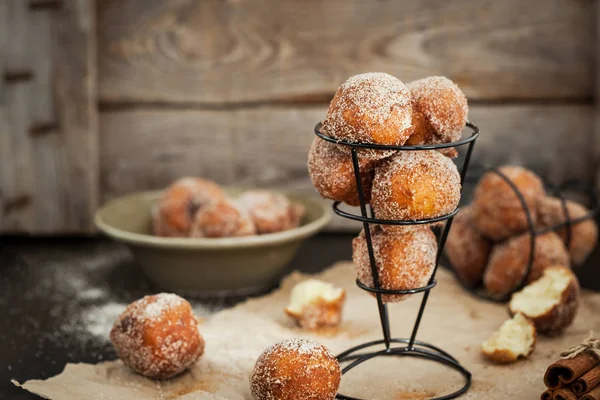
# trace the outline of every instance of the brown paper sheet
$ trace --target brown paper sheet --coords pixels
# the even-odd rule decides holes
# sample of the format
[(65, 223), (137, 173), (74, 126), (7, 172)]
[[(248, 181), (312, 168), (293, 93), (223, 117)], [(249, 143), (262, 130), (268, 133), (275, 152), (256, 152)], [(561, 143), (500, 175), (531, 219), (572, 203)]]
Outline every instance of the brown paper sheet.
[[(21, 386), (27, 390), (53, 400), (166, 399), (189, 400), (195, 399), (232, 400), (250, 400), (248, 377), (256, 359), (268, 345), (290, 337), (301, 336), (316, 338), (336, 353), (363, 342), (382, 338), (375, 299), (356, 287), (352, 263), (339, 263), (317, 277), (344, 287), (348, 293), (344, 314), (344, 322), (336, 331), (312, 335), (299, 330), (283, 313), (292, 285), (306, 277), (294, 273), (285, 280), (280, 290), (261, 298), (250, 300), (236, 307), (215, 314), (200, 327), (207, 343), (205, 355), (192, 370), (168, 382), (157, 382), (133, 374), (118, 361), (100, 363), (96, 365), (68, 364), (61, 374), (46, 380), (29, 380)], [(463, 291), (446, 270), (439, 270), (438, 285), (431, 294), (417, 339), (434, 344), (449, 352), (473, 373), (473, 387), (461, 398), (474, 399), (538, 398), (545, 389), (542, 379), (546, 367), (558, 358), (560, 351), (580, 342), (592, 330), (600, 331), (600, 295), (583, 291), (579, 312), (574, 324), (559, 338), (539, 337), (536, 349), (530, 357), (508, 366), (495, 366), (480, 355), (480, 343), (491, 335), (508, 316), (505, 306), (481, 301)], [(369, 399), (416, 400), (440, 396), (462, 386), (462, 376), (452, 370), (431, 362), (409, 358), (387, 357), (372, 360), (357, 367), (342, 377), (341, 393)], [(416, 295), (406, 301), (389, 305), (393, 337), (407, 337), (410, 333), (422, 295)]]

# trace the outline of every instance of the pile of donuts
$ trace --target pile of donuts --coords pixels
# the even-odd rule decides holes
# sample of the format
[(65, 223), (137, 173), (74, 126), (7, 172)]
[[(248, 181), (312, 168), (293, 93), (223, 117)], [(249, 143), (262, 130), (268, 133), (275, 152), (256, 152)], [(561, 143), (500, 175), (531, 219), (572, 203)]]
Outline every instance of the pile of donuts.
[[(153, 379), (164, 380), (175, 377), (190, 368), (201, 358), (205, 350), (205, 341), (199, 330), (198, 321), (189, 302), (183, 298), (171, 293), (161, 293), (154, 295), (146, 296), (130, 304), (114, 323), (109, 337), (119, 357), (125, 365), (140, 375)], [(267, 348), (257, 359), (249, 383), (251, 393), (256, 400), (279, 399), (283, 400), (306, 399), (333, 400), (336, 394), (341, 380), (341, 369), (337, 360), (327, 348), (313, 340), (293, 338), (275, 344)]]
[(284, 195), (263, 190), (248, 190), (235, 198), (229, 197), (217, 183), (206, 179), (189, 177), (184, 177), (177, 180), (164, 190), (152, 209), (152, 227), (154, 235), (166, 237), (194, 237), (213, 238), (257, 235), (285, 231), (299, 226), (305, 211), (303, 206), (292, 202)]
[[(456, 84), (444, 77), (432, 76), (405, 84), (393, 76), (383, 73), (367, 73), (351, 77), (340, 86), (331, 102), (321, 129), (322, 133), (339, 141), (398, 146), (449, 143), (459, 140), (467, 121), (468, 107), (466, 97)], [(365, 201), (370, 204), (376, 218), (391, 220), (413, 220), (435, 218), (451, 213), (458, 206), (461, 191), (460, 176), (456, 166), (451, 159), (458, 154), (455, 149), (398, 151), (361, 148), (357, 151)], [(429, 226), (373, 225), (371, 232), (381, 288), (391, 290), (407, 290), (425, 286), (431, 277), (436, 263), (437, 241)], [(360, 204), (349, 147), (315, 137), (309, 152), (308, 168), (311, 181), (321, 196), (353, 206)], [(359, 280), (365, 285), (374, 287), (365, 233), (361, 233), (353, 242), (353, 257)], [(384, 303), (399, 301), (406, 297), (399, 295), (383, 295)]]
[[(514, 292), (527, 269), (531, 250), (531, 240), (527, 215), (515, 191), (502, 177), (493, 171), (489, 171), (481, 178), (476, 187), (472, 204), (462, 208), (455, 218), (446, 243), (445, 252), (457, 276), (466, 286), (473, 287), (482, 282), (486, 291), (491, 297), (502, 299)], [(535, 248), (531, 270), (526, 278), (526, 282), (530, 283), (541, 277), (544, 270), (553, 265), (560, 265), (576, 267), (584, 263), (598, 242), (598, 227), (592, 217), (581, 222), (572, 224), (569, 236), (565, 227), (535, 236)], [(571, 200), (566, 200), (566, 214), (560, 199), (546, 195), (542, 180), (530, 170), (517, 166), (502, 166), (497, 170), (511, 181), (522, 195), (536, 230), (546, 228), (589, 215), (589, 210), (583, 205)]]

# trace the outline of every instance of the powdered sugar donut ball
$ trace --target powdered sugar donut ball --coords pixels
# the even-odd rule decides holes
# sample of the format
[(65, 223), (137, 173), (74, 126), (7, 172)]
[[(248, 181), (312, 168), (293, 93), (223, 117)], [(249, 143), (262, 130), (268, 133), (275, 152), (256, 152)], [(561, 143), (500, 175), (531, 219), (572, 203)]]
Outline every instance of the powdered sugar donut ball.
[[(382, 73), (365, 73), (351, 77), (338, 88), (329, 106), (327, 117), (323, 122), (322, 131), (334, 138), (355, 143), (363, 143), (400, 146), (404, 144), (413, 132), (412, 121), (412, 110), (410, 96), (407, 88), (400, 80), (388, 74)], [(361, 157), (373, 159), (380, 159), (391, 155), (395, 151), (383, 150), (363, 149), (358, 151)], [(349, 148), (341, 145), (342, 151), (349, 152)]]
[(204, 352), (204, 341), (198, 330), (198, 323), (192, 311), (190, 304), (184, 299), (174, 294), (161, 293), (156, 295), (147, 296), (130, 304), (115, 322), (110, 334), (110, 338), (117, 352), (123, 363), (138, 373), (153, 379), (168, 379), (182, 372), (195, 363)]
[(192, 226), (190, 234), (191, 237), (206, 237), (211, 238), (256, 235), (256, 228), (252, 219), (248, 211), (231, 199), (225, 198), (208, 205), (197, 211)]
[[(354, 171), (352, 156), (341, 151), (338, 146), (318, 138), (315, 138), (310, 149), (308, 159), (308, 167), (309, 175), (313, 185), (321, 195), (323, 197), (333, 200), (340, 201), (353, 206), (357, 206), (360, 204)], [(374, 167), (379, 161), (359, 158), (359, 167), (362, 183), (363, 192), (367, 203), (370, 202), (372, 180), (374, 172)]]
[(188, 236), (192, 222), (193, 217), (196, 211), (209, 204), (225, 197), (225, 193), (220, 186), (213, 182), (208, 180), (197, 178), (185, 177), (177, 180), (164, 190), (161, 196), (155, 205), (152, 211), (153, 229), (155, 235), (173, 237), (184, 237)]
[(250, 190), (243, 193), (236, 201), (248, 211), (256, 227), (256, 231), (260, 234), (271, 233), (283, 231), (298, 227), (305, 212), (304, 208), (301, 204), (293, 203), (284, 195), (263, 190)]
[[(372, 241), (380, 285), (381, 289), (394, 290), (404, 290), (420, 288), (427, 285), (435, 267), (437, 252), (437, 241), (433, 232), (427, 227), (422, 227), (399, 234), (385, 233), (378, 224), (371, 228)], [(374, 288), (374, 284), (366, 239), (364, 229), (360, 235), (353, 240), (353, 259), (359, 281), (368, 286)], [(382, 295), (383, 303), (397, 302), (402, 300), (409, 295)]]
[[(572, 264), (575, 266), (583, 264), (598, 243), (598, 227), (594, 219), (590, 218), (578, 223), (571, 225), (571, 235), (569, 240), (566, 227), (558, 229), (557, 232), (568, 248)], [(538, 203), (538, 225), (543, 228), (553, 226), (564, 222), (568, 219), (563, 209), (560, 199), (552, 197), (544, 197)], [(590, 211), (581, 204), (567, 199), (566, 204), (568, 217), (571, 221), (586, 216)]]
[(337, 360), (324, 346), (313, 340), (293, 338), (276, 344), (266, 349), (257, 360), (250, 378), (251, 392), (254, 400), (334, 400), (341, 380), (341, 369)]
[(457, 277), (465, 284), (469, 286), (473, 286), (481, 282), (489, 257), (492, 245), (490, 241), (481, 235), (474, 227), (472, 223), (472, 211), (471, 207), (461, 207), (460, 212), (455, 216), (445, 245), (444, 250)]
[[(511, 236), (524, 232), (529, 228), (525, 211), (515, 192), (507, 182), (495, 172), (490, 171), (483, 176), (476, 187), (472, 206), (473, 210), (473, 222), (479, 231), (492, 240), (499, 241)], [(536, 174), (520, 166), (503, 166), (497, 169), (506, 176), (518, 189), (524, 198), (534, 224), (537, 219), (536, 211), (538, 202), (545, 195), (543, 182)]]
[[(373, 182), (371, 205), (377, 218), (391, 220), (415, 220), (439, 217), (454, 211), (460, 200), (461, 185), (459, 173), (454, 163), (448, 158), (435, 151), (402, 151), (376, 166)], [(390, 231), (404, 231), (407, 227), (399, 226), (382, 225), (382, 229)]]
[[(460, 140), (462, 133), (467, 121), (468, 111), (468, 106), (466, 97), (456, 84), (446, 77), (440, 76), (431, 76), (411, 82), (407, 86), (411, 96), (412, 104), (412, 122), (415, 133), (406, 141), (406, 145), (415, 145), (449, 143)], [(455, 148), (442, 149), (441, 153), (455, 158), (458, 154)]]
[[(531, 251), (530, 233), (524, 233), (493, 247), (484, 276), (484, 285), (488, 293), (497, 298), (502, 298), (516, 289), (527, 268)], [(555, 265), (570, 265), (568, 252), (559, 236), (553, 232), (535, 236), (535, 250), (532, 268), (526, 279), (527, 283), (537, 280), (546, 268)]]

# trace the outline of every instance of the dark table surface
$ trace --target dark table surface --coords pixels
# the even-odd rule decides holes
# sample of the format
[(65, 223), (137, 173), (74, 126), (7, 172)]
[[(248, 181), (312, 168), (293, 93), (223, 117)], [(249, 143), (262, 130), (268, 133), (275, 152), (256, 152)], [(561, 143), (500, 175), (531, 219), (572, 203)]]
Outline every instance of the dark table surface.
[[(127, 250), (123, 246), (102, 238), (73, 238), (41, 239), (0, 237), (0, 399), (38, 399), (40, 398), (14, 386), (11, 379), (21, 382), (31, 379), (44, 379), (60, 373), (68, 362), (85, 362), (92, 363), (116, 358), (114, 351), (106, 340), (92, 340), (77, 325), (79, 321), (85, 318), (83, 314), (94, 307), (94, 302), (110, 302), (128, 303), (156, 291), (135, 264)], [(322, 234), (305, 242), (288, 269), (312, 273), (319, 271), (337, 261), (351, 259), (351, 234)], [(216, 310), (236, 304), (244, 299), (240, 297), (192, 299), (186, 296), (195, 305), (202, 305), (212, 310)]]
[[(156, 291), (145, 278), (123, 246), (102, 238), (72, 238), (42, 239), (0, 237), (0, 399), (15, 399), (22, 400), (39, 398), (10, 384), (12, 379), (23, 382), (29, 379), (44, 379), (60, 373), (67, 362), (85, 362), (92, 363), (117, 358), (107, 340), (94, 340), (78, 325), (94, 307), (94, 302), (114, 302), (125, 304)], [(337, 261), (351, 259), (351, 234), (322, 234), (305, 242), (289, 267), (290, 271), (295, 269), (310, 273), (319, 271)], [(577, 271), (583, 286), (600, 291), (600, 251), (596, 250), (585, 267)], [(221, 298), (203, 299), (186, 297), (195, 305), (202, 305), (214, 311), (235, 304), (244, 298)]]

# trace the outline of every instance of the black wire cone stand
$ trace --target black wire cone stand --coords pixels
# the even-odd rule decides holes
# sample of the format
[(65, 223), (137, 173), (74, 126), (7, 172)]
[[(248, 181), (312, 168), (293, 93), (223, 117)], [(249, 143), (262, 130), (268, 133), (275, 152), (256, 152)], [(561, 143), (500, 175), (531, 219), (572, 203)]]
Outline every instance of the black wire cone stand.
[[(479, 128), (471, 123), (466, 123), (472, 132), (470, 136), (456, 142), (432, 145), (406, 146), (393, 146), (353, 143), (338, 140), (326, 135), (321, 132), (321, 122), (315, 126), (315, 134), (323, 140), (339, 145), (350, 147), (360, 203), (361, 215), (352, 214), (339, 209), (340, 202), (334, 202), (333, 207), (335, 213), (345, 218), (361, 221), (363, 224), (373, 278), (374, 287), (368, 287), (357, 279), (356, 283), (362, 289), (376, 295), (383, 335), (383, 339), (362, 344), (347, 350), (336, 357), (340, 363), (348, 363), (342, 370), (343, 375), (359, 364), (380, 356), (407, 356), (430, 360), (439, 363), (457, 371), (464, 377), (464, 385), (456, 391), (431, 400), (442, 400), (455, 398), (466, 392), (471, 387), (471, 373), (460, 364), (453, 356), (436, 346), (417, 340), (417, 334), (428, 299), (430, 291), (436, 284), (435, 277), (448, 233), (451, 227), (453, 217), (458, 213), (459, 208), (446, 215), (435, 218), (411, 221), (395, 220), (384, 220), (375, 218), (372, 208), (365, 201), (357, 151), (362, 148), (380, 150), (413, 151), (434, 150), (464, 146), (468, 146), (462, 167), (460, 171), (461, 185), (463, 185), (476, 139), (479, 135)], [(438, 249), (435, 266), (431, 278), (426, 286), (407, 290), (385, 290), (380, 286), (369, 226), (373, 224), (388, 225), (422, 225), (435, 223), (446, 220), (438, 240)], [(382, 295), (403, 295), (420, 293), (424, 293), (413, 328), (410, 339), (398, 339), (392, 338), (389, 321), (387, 305), (382, 302)], [(338, 393), (336, 398), (350, 400), (361, 400), (360, 399)], [(381, 348), (383, 344), (385, 349), (364, 351), (373, 347)], [(392, 343), (403, 345), (392, 347)]]
[[(483, 283), (479, 282), (474, 285), (469, 285), (461, 280), (447, 255), (443, 254), (444, 263), (454, 274), (456, 278), (463, 287), (477, 297), (487, 300), (497, 302), (507, 302), (515, 292), (519, 291), (524, 288), (528, 282), (528, 277), (533, 267), (536, 243), (536, 237), (552, 231), (557, 231), (564, 228), (566, 232), (565, 239), (565, 244), (566, 250), (570, 248), (572, 237), (572, 227), (577, 224), (596, 217), (600, 214), (600, 207), (597, 194), (593, 187), (581, 181), (568, 181), (559, 185), (543, 180), (545, 186), (561, 203), (562, 212), (564, 216), (564, 222), (542, 228), (536, 228), (532, 214), (525, 198), (519, 189), (512, 180), (496, 167), (486, 167), (485, 172), (490, 173), (494, 173), (507, 183), (518, 199), (521, 207), (525, 213), (530, 242), (530, 251), (526, 267), (518, 282), (512, 290), (504, 296), (496, 298), (488, 295), (483, 287)], [(572, 219), (568, 212), (567, 203), (564, 193), (564, 191), (574, 189), (581, 193), (582, 191), (587, 196), (591, 211), (580, 217)], [(468, 179), (467, 182), (475, 184), (477, 180)]]

